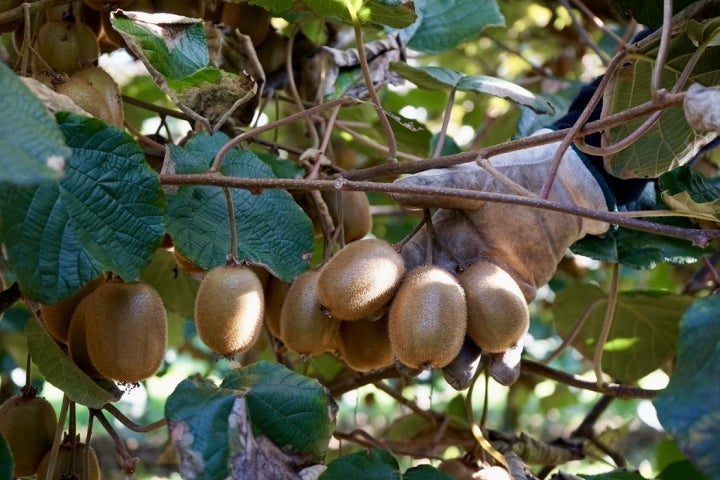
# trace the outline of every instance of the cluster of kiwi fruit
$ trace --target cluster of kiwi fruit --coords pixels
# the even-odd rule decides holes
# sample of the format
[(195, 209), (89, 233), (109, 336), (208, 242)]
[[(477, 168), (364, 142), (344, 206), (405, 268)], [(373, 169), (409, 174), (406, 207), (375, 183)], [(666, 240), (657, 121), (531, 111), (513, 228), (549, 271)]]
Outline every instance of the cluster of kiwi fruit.
[(124, 282), (118, 279), (99, 278), (90, 282), (69, 298), (57, 304), (41, 306), (41, 314), (48, 333), (67, 351), (68, 355), (79, 368), (92, 378), (113, 380), (128, 383), (138, 382), (152, 376), (162, 365), (167, 346), (167, 317), (163, 303), (158, 293), (149, 285), (143, 282)]

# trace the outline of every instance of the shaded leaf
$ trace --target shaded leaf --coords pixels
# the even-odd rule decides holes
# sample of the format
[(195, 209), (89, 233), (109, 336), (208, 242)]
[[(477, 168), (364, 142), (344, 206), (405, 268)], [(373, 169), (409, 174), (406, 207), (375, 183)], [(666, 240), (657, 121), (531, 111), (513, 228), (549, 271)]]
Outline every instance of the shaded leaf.
[(589, 480), (646, 480), (640, 473), (636, 471), (622, 470), (615, 470), (612, 471), (595, 475), (583, 475), (582, 478)]
[(13, 478), (13, 459), (12, 454), (8, 445), (5, 439), (0, 432), (0, 479), (5, 480), (9, 480)]
[[(717, 134), (711, 132), (702, 134), (696, 132), (688, 125), (681, 106), (674, 106), (665, 110), (657, 123), (628, 148), (604, 157), (605, 169), (611, 174), (621, 178), (643, 178), (656, 177), (690, 160), (696, 151)], [(660, 42), (659, 36), (654, 40), (641, 42), (638, 47), (630, 50), (623, 64), (612, 76), (603, 98), (603, 117), (624, 111), (651, 99), (650, 83)], [(662, 88), (671, 89), (692, 57), (698, 50), (698, 41), (701, 49), (713, 41), (712, 37), (690, 39), (687, 24), (671, 39), (668, 58), (662, 76)], [(717, 54), (717, 47), (707, 47), (700, 56), (684, 89), (691, 83), (705, 85), (716, 85), (720, 80), (720, 58)], [(625, 138), (639, 127), (646, 117), (641, 117), (605, 131), (602, 136), (602, 146), (612, 145)], [(706, 34), (714, 35), (713, 31)]]
[(335, 425), (337, 406), (327, 390), (316, 380), (298, 374), (279, 364), (264, 362), (259, 362), (247, 367), (228, 372), (220, 387), (235, 389), (244, 393), (256, 435), (264, 435), (281, 448), (309, 455), (313, 458), (314, 462), (321, 461), (324, 456)]
[[(662, 24), (663, 14), (663, 0), (611, 0), (614, 10), (623, 15), (632, 17), (640, 23), (652, 28), (658, 27)], [(695, 0), (677, 0), (673, 2), (673, 12), (676, 13), (691, 4)]]
[(484, 29), (489, 26), (505, 26), (505, 20), (495, 0), (448, 0), (440, 2), (433, 0), (414, 0), (415, 7), (418, 17), (417, 21), (402, 31), (402, 36), (405, 45), (414, 50), (430, 53), (438, 53), (454, 48), (463, 41), (477, 38)]
[(58, 182), (45, 182), (35, 187), (13, 187), (0, 191), (0, 205), (13, 205), (4, 209), (0, 230), (8, 255), (8, 262), (25, 295), (38, 302), (53, 304), (67, 297), (105, 270), (113, 271), (128, 281), (137, 280), (162, 238), (165, 203), (157, 175), (146, 163), (143, 151), (128, 134), (99, 120), (63, 112), (56, 115), (68, 144), (73, 150), (65, 175)]
[(690, 214), (712, 221), (720, 221), (720, 189), (710, 183), (702, 176), (688, 166), (681, 166), (659, 177), (658, 184), (662, 192), (662, 199), (673, 210)]
[(452, 477), (445, 473), (430, 465), (421, 465), (419, 466), (413, 467), (406, 470), (402, 477), (403, 480), (452, 480)]
[(0, 113), (2, 120), (0, 127), (0, 183), (7, 183), (18, 185), (27, 185), (36, 184), (44, 180), (59, 178), (62, 174), (66, 160), (72, 153), (65, 143), (63, 136), (53, 118), (38, 99), (25, 87), (23, 83), (8, 66), (0, 61)]
[(462, 91), (493, 95), (497, 97), (504, 98), (531, 109), (540, 114), (554, 114), (554, 107), (549, 102), (524, 88), (511, 82), (499, 78), (482, 75), (465, 75), (461, 73), (447, 68), (432, 66), (413, 67), (403, 62), (393, 62), (390, 69), (421, 88), (431, 90), (447, 90), (453, 88)]
[[(693, 300), (689, 297), (662, 291), (629, 291), (618, 294), (614, 318), (608, 339), (604, 347), (602, 370), (621, 382), (632, 383), (660, 367), (676, 353), (679, 320)], [(554, 314), (556, 330), (562, 338), (567, 338), (577, 322), (587, 313), (588, 318), (571, 345), (591, 361), (602, 326), (608, 303), (607, 296), (599, 287), (589, 284), (574, 284), (558, 292), (555, 302)]]
[(720, 458), (717, 454), (717, 439), (720, 434), (720, 406), (715, 379), (720, 378), (720, 324), (717, 319), (720, 309), (720, 295), (715, 294), (695, 301), (685, 314), (680, 325), (680, 336), (678, 344), (678, 354), (675, 368), (668, 385), (656, 398), (653, 402), (657, 410), (659, 419), (664, 428), (674, 437), (681, 449), (700, 471), (710, 478), (714, 477), (720, 466)]
[(194, 318), (194, 301), (200, 281), (183, 269), (179, 268), (171, 252), (163, 249), (157, 249), (146, 269), (142, 272), (141, 279), (151, 285), (159, 294), (167, 311), (174, 313), (183, 318)]
[(368, 450), (345, 455), (329, 463), (327, 470), (318, 478), (321, 480), (390, 480), (395, 479), (400, 480), (401, 476), (397, 460), (388, 452), (384, 450), (374, 448)]
[[(338, 20), (351, 24), (351, 18), (343, 1), (329, 0), (249, 0), (248, 4), (261, 6), (275, 16), (281, 16), (293, 13), (310, 13), (329, 20)], [(411, 6), (407, 4), (392, 3), (381, 0), (364, 0), (358, 11), (358, 17), (361, 23), (370, 23), (384, 25), (394, 28), (404, 28), (413, 23), (417, 17)]]
[(26, 322), (25, 331), (29, 351), (33, 360), (46, 380), (65, 393), (72, 401), (89, 407), (98, 409), (102, 408), (105, 404), (119, 400), (122, 394), (112, 382), (108, 381), (102, 385), (96, 382), (79, 369), (71, 359), (64, 353), (53, 339), (36, 319), (31, 318)]
[[(313, 224), (287, 191), (274, 189), (255, 194), (245, 190), (231, 189), (235, 213), (238, 247), (238, 259), (267, 266), (276, 276), (288, 282), (308, 268), (309, 255), (313, 246)], [(183, 186), (173, 195), (169, 196), (167, 230), (177, 247), (191, 260), (206, 271), (224, 263), (230, 247), (230, 239), (227, 203), (222, 188), (209, 186)], [(229, 138), (220, 133), (210, 136), (204, 133), (195, 136), (183, 147), (173, 145), (169, 146), (176, 173), (203, 173), (207, 171), (216, 153)], [(233, 149), (224, 159), (220, 172), (227, 176), (254, 178), (274, 178), (271, 169), (252, 152)]]

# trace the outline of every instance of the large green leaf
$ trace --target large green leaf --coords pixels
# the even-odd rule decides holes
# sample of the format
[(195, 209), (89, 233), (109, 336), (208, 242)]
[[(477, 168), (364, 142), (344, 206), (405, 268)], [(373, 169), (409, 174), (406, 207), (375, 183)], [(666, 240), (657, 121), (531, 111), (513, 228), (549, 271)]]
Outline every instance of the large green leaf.
[(315, 461), (321, 461), (326, 453), (329, 441), (335, 427), (337, 406), (327, 390), (316, 380), (299, 375), (279, 364), (264, 362), (260, 362), (228, 373), (220, 387), (244, 391), (255, 434), (267, 436), (274, 444), (283, 448), (289, 447), (292, 451), (311, 455)]
[(388, 452), (384, 450), (374, 448), (368, 450), (345, 455), (329, 463), (326, 470), (319, 478), (319, 480), (400, 480), (401, 476), (399, 466), (397, 460)]
[(720, 221), (720, 190), (691, 168), (687, 166), (682, 166), (662, 175), (658, 180), (658, 184), (662, 192), (663, 201), (675, 211), (687, 213), (695, 217), (700, 217), (712, 221)]
[(5, 480), (9, 480), (13, 478), (13, 459), (12, 454), (8, 445), (5, 439), (0, 432), (0, 479)]
[[(638, 178), (656, 177), (688, 161), (700, 146), (717, 134), (713, 133), (698, 134), (687, 124), (681, 105), (666, 109), (658, 122), (639, 139), (627, 148), (605, 157), (605, 168), (609, 173), (622, 178)], [(668, 56), (662, 76), (662, 86), (668, 89), (672, 88), (693, 55), (700, 49), (705, 48), (683, 89), (694, 82), (707, 86), (717, 85), (720, 80), (720, 51), (717, 46), (712, 46), (718, 33), (716, 28), (701, 28), (709, 22), (703, 22), (690, 28), (687, 23), (671, 40)], [(603, 98), (603, 116), (619, 113), (652, 99), (650, 84), (660, 42), (659, 37), (654, 41), (642, 42), (639, 47), (630, 50), (623, 64), (611, 77)], [(622, 125), (610, 129), (601, 136), (603, 145), (615, 144), (635, 131), (646, 118), (640, 117)]]
[[(662, 291), (631, 291), (619, 293), (611, 330), (604, 348), (602, 370), (622, 382), (632, 383), (664, 365), (675, 353), (680, 318), (693, 300), (689, 297)], [(587, 313), (588, 317), (572, 344), (586, 359), (592, 359), (608, 305), (607, 295), (598, 287), (590, 284), (574, 284), (557, 293), (554, 311), (555, 327), (561, 337), (567, 338), (578, 321)]]
[[(259, 194), (233, 188), (232, 193), (237, 233), (238, 259), (265, 265), (279, 278), (289, 281), (307, 269), (309, 256), (313, 246), (313, 228), (310, 220), (287, 191), (279, 190), (266, 190)], [(202, 268), (208, 270), (224, 263), (230, 247), (230, 231), (226, 198), (222, 188), (209, 186), (182, 186), (174, 194), (169, 196), (168, 221), (167, 229), (177, 247), (185, 255)], [(170, 146), (171, 157), (175, 164), (176, 173), (201, 173), (206, 172), (218, 150), (229, 138), (219, 132), (213, 136), (202, 134), (193, 137), (184, 147)], [(234, 149), (225, 157), (220, 172), (226, 176), (258, 178), (275, 178), (270, 167), (259, 159), (253, 152)]]
[(113, 383), (108, 381), (101, 385), (86, 375), (61, 349), (53, 338), (48, 334), (43, 326), (34, 318), (30, 318), (25, 325), (25, 333), (27, 340), (28, 348), (33, 360), (46, 380), (65, 393), (74, 402), (93, 408), (99, 409), (108, 403), (116, 401), (120, 398), (121, 393)]
[(427, 66), (413, 67), (403, 62), (392, 62), (390, 69), (421, 88), (429, 90), (446, 90), (453, 88), (458, 90), (492, 95), (510, 100), (520, 105), (528, 107), (540, 114), (554, 114), (554, 108), (550, 103), (522, 87), (511, 82), (499, 78), (482, 75), (465, 75), (459, 72), (446, 68), (434, 66)]
[(42, 303), (56, 303), (70, 295), (105, 270), (113, 271), (127, 281), (136, 280), (149, 261), (163, 234), (165, 200), (156, 174), (147, 164), (142, 150), (128, 134), (99, 120), (63, 112), (57, 115), (62, 132), (73, 151), (64, 176), (58, 181), (47, 181), (35, 187), (12, 187), (0, 191), (0, 204), (3, 212), (0, 233), (7, 250), (7, 260), (25, 296)]
[(409, 48), (423, 52), (432, 53), (438, 53), (454, 48), (463, 41), (477, 38), (487, 26), (505, 26), (505, 20), (495, 0), (415, 0), (414, 4), (418, 17), (416, 22), (402, 31), (402, 37), (405, 43)]
[(687, 310), (681, 322), (677, 362), (669, 384), (653, 401), (658, 413), (658, 417), (664, 428), (671, 433), (682, 450), (698, 469), (710, 478), (715, 477), (720, 467), (720, 457), (717, 453), (717, 440), (720, 436), (720, 410), (717, 381), (720, 376), (720, 323), (717, 316), (720, 311), (720, 295), (714, 294), (708, 297), (698, 300)]
[(63, 137), (55, 121), (42, 104), (24, 85), (8, 66), (0, 61), (0, 114), (2, 118), (0, 125), (0, 184), (7, 183), (18, 185), (27, 185), (36, 184), (43, 180), (60, 178), (63, 170), (63, 165), (72, 152), (66, 145)]
[[(311, 12), (316, 16), (330, 20), (339, 20), (350, 24), (352, 20), (343, 0), (249, 0), (248, 4), (261, 6), (276, 16), (298, 13)], [(412, 24), (417, 17), (412, 8), (406, 3), (377, 0), (364, 0), (360, 2), (352, 0), (352, 4), (357, 8), (359, 20), (363, 23), (379, 24), (394, 28), (403, 28)]]

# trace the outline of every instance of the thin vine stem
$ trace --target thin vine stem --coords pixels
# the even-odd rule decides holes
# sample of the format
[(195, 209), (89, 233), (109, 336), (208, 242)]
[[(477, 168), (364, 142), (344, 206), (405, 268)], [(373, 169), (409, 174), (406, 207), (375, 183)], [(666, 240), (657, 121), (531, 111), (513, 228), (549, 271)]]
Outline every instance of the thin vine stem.
[(237, 250), (237, 231), (236, 226), (234, 206), (231, 189), (228, 187), (223, 187), (223, 191), (226, 201), (229, 225), (230, 243), (228, 257), (228, 262), (232, 258), (233, 263), (237, 258), (238, 251)]
[(670, 43), (672, 28), (672, 16), (673, 4), (672, 0), (663, 0), (663, 23), (661, 29), (661, 37), (654, 67), (651, 76), (651, 96), (655, 97), (662, 87), (662, 75), (667, 59)]
[(476, 371), (470, 384), (465, 398), (466, 410), (471, 428), (471, 432), (480, 447), (483, 453), (487, 453), (495, 459), (495, 460), (509, 471), (509, 467), (503, 455), (495, 449), (486, 437), (482, 429), (476, 420), (474, 414), (472, 398), (475, 386), (480, 376), (485, 371), (479, 367)]
[(561, 344), (547, 357), (540, 362), (544, 365), (548, 365), (560, 356), (575, 339), (589, 318), (594, 308), (604, 299), (597, 299), (587, 306), (569, 334), (563, 340)]
[[(304, 110), (304, 105), (297, 89), (294, 76), (292, 55), (293, 51), (294, 42), (301, 24), (297, 24), (288, 38), (285, 55), (285, 64), (288, 86), (292, 99), (301, 112)], [(318, 148), (320, 142), (318, 132), (311, 117), (305, 117), (307, 125), (308, 132), (311, 138), (311, 142), (312, 148)]]
[(604, 349), (606, 343), (611, 329), (616, 308), (617, 302), (620, 274), (620, 263), (614, 263), (612, 269), (612, 277), (610, 287), (610, 291), (608, 295), (608, 302), (602, 327), (594, 350), (593, 361), (594, 370), (598, 387), (602, 389), (603, 381), (602, 361)]
[(609, 62), (608, 55), (600, 49), (596, 43), (592, 39), (580, 21), (576, 16), (568, 0), (559, 0), (567, 12), (571, 19), (573, 26), (585, 45), (589, 47), (597, 56), (606, 67)]
[(456, 88), (454, 87), (450, 90), (443, 116), (443, 120), (440, 132), (439, 133), (436, 146), (431, 158), (436, 158), (440, 156), (446, 139), (448, 128), (456, 95)]
[(126, 416), (115, 406), (111, 404), (106, 404), (103, 408), (128, 429), (140, 433), (147, 433), (164, 427), (167, 423), (164, 418), (146, 425), (141, 425), (134, 422)]

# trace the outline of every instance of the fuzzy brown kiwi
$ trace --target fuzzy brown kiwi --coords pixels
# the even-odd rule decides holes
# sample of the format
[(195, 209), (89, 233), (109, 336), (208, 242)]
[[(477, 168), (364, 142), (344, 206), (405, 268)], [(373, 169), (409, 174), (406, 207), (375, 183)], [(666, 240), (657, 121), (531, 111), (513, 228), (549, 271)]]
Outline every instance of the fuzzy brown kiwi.
[(123, 283), (119, 281), (111, 281), (103, 284), (87, 297), (87, 304), (85, 312), (87, 346), (91, 363), (104, 377), (123, 382), (138, 382), (154, 374), (162, 364), (167, 346), (167, 331), (168, 327), (165, 309), (159, 294), (148, 284), (141, 282)]
[(338, 334), (338, 348), (343, 361), (354, 370), (363, 372), (389, 366), (393, 364), (394, 357), (390, 342), (388, 330), (388, 316), (383, 316), (379, 321), (361, 320), (341, 323)]
[(268, 11), (259, 6), (251, 5), (246, 2), (223, 2), (220, 22), (234, 29), (238, 29), (240, 33), (249, 36), (254, 47), (260, 45), (267, 37), (272, 28), (271, 23), (271, 16)]
[(452, 274), (437, 266), (420, 266), (411, 270), (403, 280), (392, 302), (389, 313), (389, 335), (393, 353), (403, 364), (415, 368), (440, 368), (450, 363), (460, 351), (465, 337), (467, 322), (467, 309), (463, 289)]
[(102, 277), (89, 282), (82, 287), (70, 297), (58, 303), (50, 305), (41, 305), (41, 311), (43, 320), (48, 331), (52, 337), (61, 342), (68, 343), (68, 332), (71, 319), (76, 308), (82, 300), (95, 290), (103, 281)]
[(69, 326), (67, 346), (68, 344), (68, 354), (75, 364), (84, 372), (89, 376), (93, 378), (103, 378), (102, 374), (100, 374), (92, 363), (88, 350), (87, 344), (86, 323), (86, 312), (89, 298), (85, 297), (74, 310)]
[(265, 301), (265, 312), (264, 310), (265, 325), (274, 337), (282, 339), (280, 335), (280, 320), (283, 302), (290, 287), (291, 283), (281, 280), (275, 276), (271, 276), (268, 281), (264, 289)]
[(309, 270), (298, 276), (287, 291), (281, 311), (280, 320), (280, 337), (288, 349), (301, 355), (312, 356), (334, 349), (336, 336), (340, 321), (330, 317), (323, 311), (317, 295), (317, 283), (319, 272), (315, 270)]
[[(12, 32), (19, 28), (22, 23), (22, 19), (20, 19), (0, 24), (0, 33), (5, 33)], [(0, 0), (0, 13), (3, 13), (15, 8), (21, 4), (23, 0)]]
[[(109, 113), (109, 118), (105, 119), (107, 122), (120, 128), (124, 128), (124, 114), (121, 93), (118, 85), (112, 77), (103, 69), (99, 67), (91, 66), (77, 71), (73, 73), (72, 78), (79, 78), (84, 80), (101, 93), (108, 107)], [(89, 112), (88, 108), (84, 108)]]
[[(82, 68), (93, 64), (97, 61), (100, 52), (96, 36), (91, 28), (81, 22), (57, 21), (50, 21), (42, 25), (38, 32), (36, 47), (37, 52), (48, 65), (57, 73), (65, 73), (69, 75)], [(42, 65), (38, 64), (34, 70), (38, 71), (43, 70)]]
[(529, 327), (529, 312), (525, 298), (519, 286), (509, 273), (491, 262), (480, 261), (470, 266), (458, 275), (458, 280), (465, 290), (468, 308), (468, 335), (484, 352), (495, 353), (502, 352), (517, 344), (527, 332)]
[[(77, 478), (83, 480), (100, 480), (101, 476), (101, 472), (97, 456), (93, 448), (86, 449), (86, 445), (77, 441), (74, 446), (74, 456), (73, 453), (73, 445), (70, 440), (66, 440), (59, 447), (54, 470), (53, 475), (47, 475), (52, 451), (48, 451), (42, 459), (38, 468), (37, 475), (37, 480), (62, 480), (66, 478)], [(86, 469), (85, 457), (87, 451), (87, 467)]]
[[(359, 191), (340, 191), (342, 207), (342, 221), (345, 242), (348, 243), (361, 239), (371, 232), (372, 225), (372, 219), (370, 211), (370, 206), (366, 193)], [(323, 192), (322, 196), (327, 205), (331, 215), (336, 225), (339, 223), (339, 206), (338, 192), (328, 191), (330, 192)]]
[(341, 250), (322, 268), (318, 281), (318, 294), (320, 301), (332, 316), (345, 320), (358, 320), (376, 315), (392, 298), (399, 285), (405, 270), (403, 259), (393, 246), (383, 240), (369, 238), (350, 243)]
[(224, 355), (229, 355), (245, 351), (251, 348), (259, 338), (264, 312), (264, 300), (262, 284), (255, 272), (247, 266), (234, 266), (224, 265), (210, 270), (203, 279), (198, 290), (195, 303), (195, 322), (198, 335), (205, 345), (215, 352)]
[(55, 90), (59, 93), (67, 96), (76, 104), (89, 114), (108, 123), (112, 123), (114, 116), (102, 93), (85, 79), (77, 77), (70, 77), (63, 82), (56, 85)]
[(52, 406), (46, 399), (32, 395), (22, 395), (9, 398), (0, 406), (0, 431), (5, 439), (13, 455), (14, 463), (13, 478), (31, 476), (35, 474), (42, 459), (47, 450), (51, 448), (57, 424), (57, 416)]

